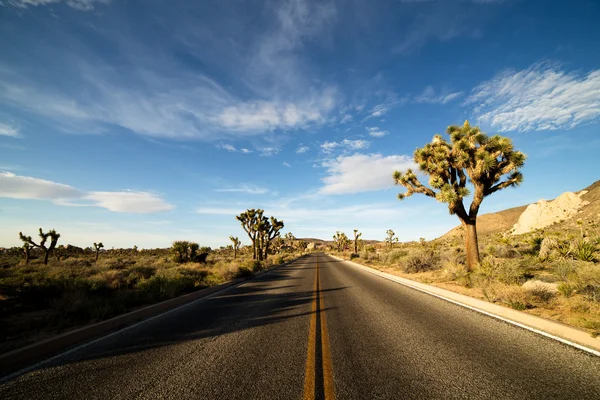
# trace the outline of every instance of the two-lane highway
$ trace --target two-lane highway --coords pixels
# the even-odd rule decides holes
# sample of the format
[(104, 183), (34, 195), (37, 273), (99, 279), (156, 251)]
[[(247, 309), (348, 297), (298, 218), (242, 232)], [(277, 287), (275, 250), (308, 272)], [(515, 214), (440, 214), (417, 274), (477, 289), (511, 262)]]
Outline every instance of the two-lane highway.
[(323, 254), (312, 254), (260, 277), (60, 356), (14, 379), (0, 384), (0, 399), (158, 399), (302, 399), (320, 398), (333, 399), (450, 399), (454, 398), (487, 399), (600, 399), (600, 358), (552, 340), (384, 279)]

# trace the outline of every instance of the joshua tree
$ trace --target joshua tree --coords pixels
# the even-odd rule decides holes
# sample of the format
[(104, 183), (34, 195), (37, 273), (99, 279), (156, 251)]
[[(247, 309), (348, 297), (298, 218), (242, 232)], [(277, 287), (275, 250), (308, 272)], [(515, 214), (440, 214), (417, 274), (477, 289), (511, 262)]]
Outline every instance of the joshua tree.
[(234, 259), (238, 258), (237, 257), (237, 252), (241, 244), (241, 242), (238, 238), (238, 237), (229, 236), (229, 237), (233, 244), (232, 243), (232, 247), (234, 251)]
[(30, 257), (30, 252), (31, 248), (32, 248), (30, 244), (26, 242), (26, 244), (25, 242), (21, 248), (21, 249), (25, 258), (25, 264), (27, 265), (29, 261)]
[[(199, 247), (197, 243), (185, 241), (176, 241), (172, 243), (171, 251), (173, 258), (176, 263), (192, 262), (197, 260), (197, 254)], [(204, 256), (199, 259), (199, 262), (205, 262), (206, 256)], [(208, 254), (208, 250), (201, 253), (204, 254)]]
[(268, 220), (263, 220), (264, 224), (261, 224), (261, 251), (264, 244), (264, 258), (266, 261), (269, 250), (270, 243), (275, 239), (280, 237), (280, 230), (283, 229), (284, 225), (283, 221), (279, 221), (273, 217)]
[(295, 246), (295, 241), (296, 239), (292, 233), (293, 232), (288, 232), (284, 235), (284, 239), (285, 239), (289, 241), (292, 248), (296, 247)]
[(97, 262), (99, 254), (100, 249), (104, 247), (103, 243), (101, 242), (98, 243), (94, 242), (93, 247), (94, 245), (95, 255), (95, 262)]
[[(45, 251), (44, 264), (47, 264), (49, 256), (55, 248), (57, 243), (60, 236), (55, 230), (51, 230), (45, 234), (42, 230), (42, 228), (39, 228), (39, 235), (42, 240), (41, 240), (39, 244), (35, 243), (30, 236), (26, 236), (19, 232), (19, 237), (24, 243), (34, 247), (40, 248)], [(50, 239), (50, 245), (46, 248), (46, 243), (49, 237)]]
[(398, 242), (399, 240), (396, 236), (395, 238), (395, 233), (393, 230), (389, 229), (386, 232), (387, 237), (385, 238), (385, 242), (389, 244), (390, 247), (393, 247), (393, 244)]
[[(449, 143), (439, 135), (435, 135), (432, 141), (414, 152), (414, 159), (423, 173), (430, 176), (428, 187), (421, 183), (414, 172), (409, 169), (405, 174), (395, 170), (393, 176), (396, 184), (407, 188), (406, 192), (397, 196), (401, 200), (415, 193), (420, 193), (448, 204), (449, 214), (455, 214), (460, 219), (465, 235), (465, 244), (467, 255), (467, 269), (471, 270), (479, 261), (479, 254), (476, 224), (477, 215), (484, 197), (508, 187), (518, 186), (524, 180), (520, 169), (524, 164), (526, 157), (522, 152), (514, 150), (512, 142), (509, 138), (496, 135), (490, 137), (466, 121), (462, 126), (453, 125), (448, 127), (447, 133), (451, 139)], [(472, 203), (467, 211), (462, 199), (470, 194), (467, 184), (468, 179), (474, 189)]]
[(347, 237), (345, 233), (337, 231), (336, 230), (336, 234), (333, 237), (335, 246), (336, 246), (339, 252), (343, 251), (350, 242), (349, 238)]
[(258, 252), (258, 239), (257, 241), (259, 224), (263, 218), (264, 210), (260, 209), (248, 209), (248, 210), (235, 217), (241, 223), (242, 227), (249, 237), (252, 243), (253, 251), (253, 259), (257, 260)]
[(356, 229), (354, 229), (354, 253), (358, 253), (358, 241), (362, 234), (363, 233), (358, 233), (358, 230)]

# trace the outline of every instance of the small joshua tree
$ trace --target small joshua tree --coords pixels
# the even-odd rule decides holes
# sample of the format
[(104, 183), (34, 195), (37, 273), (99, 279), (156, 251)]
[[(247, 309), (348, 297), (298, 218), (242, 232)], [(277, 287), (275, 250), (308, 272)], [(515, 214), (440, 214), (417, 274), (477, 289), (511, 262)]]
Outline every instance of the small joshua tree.
[(104, 246), (102, 242), (96, 243), (94, 242), (93, 244), (95, 252), (95, 262), (99, 261), (98, 260), (100, 248), (101, 250)]
[(25, 259), (25, 264), (27, 265), (29, 261), (30, 257), (30, 253), (31, 249), (32, 248), (30, 244), (26, 242), (23, 245), (21, 248), (22, 251)]
[(233, 251), (234, 249), (234, 259), (238, 258), (237, 257), (237, 252), (241, 244), (241, 242), (238, 237), (230, 236), (229, 237), (233, 244), (232, 245)]
[(346, 234), (342, 232), (336, 231), (336, 233), (333, 237), (335, 246), (336, 246), (338, 251), (342, 252), (350, 242), (350, 241)]
[[(435, 135), (432, 141), (414, 152), (414, 159), (422, 172), (430, 177), (428, 187), (421, 183), (414, 172), (410, 169), (405, 173), (395, 171), (393, 175), (396, 184), (407, 188), (407, 192), (397, 195), (400, 200), (410, 196), (414, 193), (420, 193), (448, 204), (449, 212), (459, 218), (464, 229), (467, 258), (467, 269), (470, 270), (479, 263), (479, 254), (476, 221), (480, 206), (485, 197), (508, 187), (518, 186), (524, 180), (520, 169), (524, 164), (526, 157), (522, 152), (514, 150), (512, 142), (509, 138), (496, 135), (490, 137), (466, 121), (462, 126), (453, 125), (448, 127), (447, 133), (450, 137), (449, 143), (439, 135)], [(467, 181), (474, 187), (473, 198), (468, 211), (463, 203), (463, 199), (470, 194)]]
[(396, 243), (400, 240), (395, 236), (395, 232), (393, 230), (389, 229), (386, 232), (387, 237), (385, 238), (385, 242), (389, 244), (390, 247), (393, 247), (394, 243)]
[[(19, 237), (25, 244), (42, 249), (45, 253), (44, 264), (47, 264), (49, 256), (55, 248), (57, 243), (60, 236), (55, 230), (51, 230), (45, 234), (42, 230), (42, 228), (39, 228), (39, 235), (41, 239), (39, 244), (35, 243), (30, 236), (26, 236), (19, 232)], [(46, 248), (46, 243), (49, 237), (50, 239), (50, 245)]]
[(362, 234), (363, 233), (359, 233), (357, 229), (354, 229), (354, 253), (358, 253), (358, 241)]

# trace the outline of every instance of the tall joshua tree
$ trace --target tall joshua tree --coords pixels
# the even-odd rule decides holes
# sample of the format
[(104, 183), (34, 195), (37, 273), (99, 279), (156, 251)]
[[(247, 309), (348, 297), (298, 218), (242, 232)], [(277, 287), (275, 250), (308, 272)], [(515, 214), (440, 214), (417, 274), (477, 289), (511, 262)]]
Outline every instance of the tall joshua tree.
[(99, 254), (100, 249), (104, 247), (104, 246), (102, 242), (96, 243), (94, 241), (93, 245), (95, 250), (95, 262), (99, 261), (98, 260)]
[[(446, 131), (450, 138), (450, 143), (439, 135), (434, 136), (432, 142), (414, 151), (414, 159), (423, 173), (430, 176), (429, 187), (422, 184), (410, 168), (405, 174), (395, 170), (393, 176), (396, 184), (406, 187), (407, 191), (397, 196), (401, 200), (415, 193), (420, 193), (448, 204), (449, 213), (457, 216), (463, 225), (467, 258), (467, 269), (471, 270), (479, 261), (479, 254), (476, 221), (480, 206), (485, 197), (508, 187), (518, 186), (524, 179), (520, 169), (524, 164), (526, 157), (522, 152), (514, 150), (512, 140), (498, 135), (488, 136), (466, 121), (462, 126), (453, 125), (448, 127)], [(473, 188), (473, 199), (467, 211), (462, 199), (470, 194), (466, 181), (469, 181)]]
[(25, 259), (25, 264), (27, 265), (29, 261), (30, 257), (30, 251), (32, 247), (29, 243), (25, 242), (21, 248), (22, 251)]
[(336, 231), (336, 235), (333, 235), (334, 242), (337, 248), (340, 252), (344, 250), (349, 243), (350, 241), (346, 234), (343, 232)]
[(253, 259), (257, 260), (258, 246), (258, 232), (259, 224), (263, 219), (264, 210), (260, 209), (248, 209), (248, 210), (235, 217), (241, 223), (242, 227), (249, 237), (251, 241), (253, 249)]
[[(44, 264), (47, 264), (49, 256), (55, 248), (57, 243), (60, 236), (55, 230), (51, 230), (45, 234), (42, 230), (42, 228), (39, 228), (39, 235), (41, 239), (39, 244), (35, 243), (30, 236), (26, 236), (19, 232), (19, 238), (23, 241), (25, 245), (28, 245), (42, 249), (45, 253)], [(46, 243), (49, 237), (50, 239), (50, 245), (46, 248)]]
[(232, 246), (234, 250), (234, 259), (238, 258), (237, 257), (237, 252), (241, 244), (241, 242), (238, 237), (229, 236), (229, 237), (232, 242)]
[(359, 233), (357, 229), (354, 229), (354, 253), (358, 253), (358, 241), (362, 234), (363, 233)]

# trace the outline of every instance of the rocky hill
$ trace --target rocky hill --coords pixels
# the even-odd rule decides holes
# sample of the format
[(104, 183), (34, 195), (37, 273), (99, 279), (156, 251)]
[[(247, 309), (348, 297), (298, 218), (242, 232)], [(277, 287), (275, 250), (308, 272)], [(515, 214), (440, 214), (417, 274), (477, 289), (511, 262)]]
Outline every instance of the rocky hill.
[[(483, 236), (512, 231), (515, 234), (522, 234), (537, 228), (545, 228), (572, 231), (579, 230), (583, 224), (584, 229), (592, 229), (600, 223), (600, 181), (597, 181), (590, 186), (578, 192), (565, 192), (552, 201), (541, 200), (536, 203), (508, 209), (499, 212), (480, 215), (478, 219), (478, 233)], [(440, 239), (452, 238), (461, 235), (462, 229), (460, 225), (443, 235)], [(582, 225), (576, 221), (581, 220)]]

